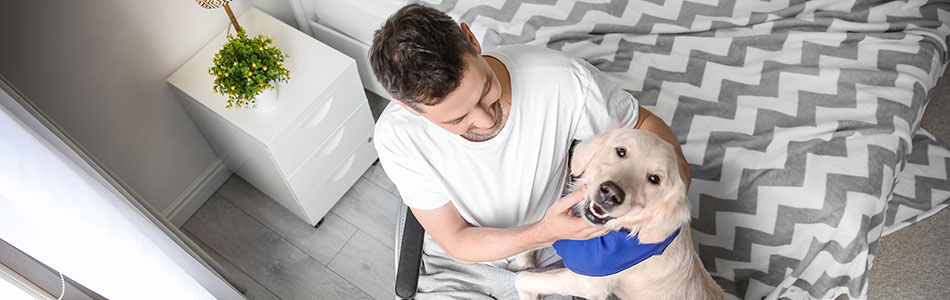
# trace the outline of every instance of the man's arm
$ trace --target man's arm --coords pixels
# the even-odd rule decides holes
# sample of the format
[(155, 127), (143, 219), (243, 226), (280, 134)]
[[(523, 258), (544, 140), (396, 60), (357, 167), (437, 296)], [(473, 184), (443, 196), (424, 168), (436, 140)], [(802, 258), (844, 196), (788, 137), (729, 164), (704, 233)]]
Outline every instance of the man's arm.
[(639, 118), (634, 128), (649, 131), (655, 134), (673, 146), (677, 155), (682, 179), (686, 187), (689, 187), (691, 180), (691, 174), (687, 162), (686, 162), (677, 138), (670, 128), (666, 125), (664, 121), (641, 106), (639, 108)]
[(584, 198), (584, 187), (555, 202), (540, 222), (512, 228), (493, 228), (472, 226), (463, 219), (452, 202), (434, 209), (420, 209), (410, 208), (420, 223), (450, 257), (461, 263), (469, 263), (494, 261), (510, 257), (525, 251), (550, 245), (561, 239), (588, 239), (605, 234), (608, 230), (602, 227), (592, 226), (582, 219), (571, 216), (570, 207)]

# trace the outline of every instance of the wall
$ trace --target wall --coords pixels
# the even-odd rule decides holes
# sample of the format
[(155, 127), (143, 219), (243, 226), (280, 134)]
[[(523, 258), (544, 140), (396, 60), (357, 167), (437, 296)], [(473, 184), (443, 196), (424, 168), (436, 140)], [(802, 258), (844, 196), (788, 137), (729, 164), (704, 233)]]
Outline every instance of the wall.
[[(0, 1), (0, 36), (4, 37), (0, 50), (0, 75), (4, 76), (84, 147), (159, 211), (165, 210), (217, 159), (215, 154), (180, 104), (176, 94), (164, 80), (218, 32), (227, 26), (228, 19), (224, 9), (206, 10), (190, 0), (152, 1), (94, 0), (87, 1)], [(287, 0), (232, 1), (232, 8), (238, 16), (253, 5), (296, 27), (296, 22)]]

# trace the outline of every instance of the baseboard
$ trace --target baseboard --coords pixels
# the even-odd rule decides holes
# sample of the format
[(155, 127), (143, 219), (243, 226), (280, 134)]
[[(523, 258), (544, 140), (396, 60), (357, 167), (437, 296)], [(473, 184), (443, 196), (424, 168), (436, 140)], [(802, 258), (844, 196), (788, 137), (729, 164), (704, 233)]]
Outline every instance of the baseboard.
[(229, 178), (232, 173), (225, 165), (220, 158), (216, 158), (174, 201), (162, 213), (167, 219), (177, 227), (181, 227), (216, 191)]

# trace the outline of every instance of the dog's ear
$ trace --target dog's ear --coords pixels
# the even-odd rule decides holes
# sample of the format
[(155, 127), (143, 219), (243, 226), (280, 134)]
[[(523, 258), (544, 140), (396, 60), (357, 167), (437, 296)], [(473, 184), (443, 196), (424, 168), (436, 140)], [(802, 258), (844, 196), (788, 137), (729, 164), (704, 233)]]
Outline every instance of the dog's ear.
[(657, 243), (664, 240), (675, 231), (690, 221), (690, 203), (686, 196), (686, 190), (685, 186), (677, 171), (671, 175), (674, 175), (673, 184), (669, 190), (665, 192), (657, 202), (649, 208), (648, 214), (643, 220), (639, 229), (639, 239), (641, 243)]
[(571, 175), (576, 176), (580, 175), (596, 157), (597, 155), (603, 147), (607, 139), (605, 134), (603, 134), (591, 139), (586, 140), (575, 146), (570, 164)]

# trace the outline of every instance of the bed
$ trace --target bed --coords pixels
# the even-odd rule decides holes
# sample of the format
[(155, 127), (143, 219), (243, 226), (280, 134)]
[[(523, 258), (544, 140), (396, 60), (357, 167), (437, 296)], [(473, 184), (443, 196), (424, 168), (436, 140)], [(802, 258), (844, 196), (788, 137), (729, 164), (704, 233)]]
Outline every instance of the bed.
[[(509, 44), (534, 44), (566, 52), (589, 61), (667, 122), (678, 136), (692, 173), (691, 200), (693, 237), (702, 262), (731, 299), (828, 299), (844, 294), (853, 299), (866, 299), (868, 278), (880, 237), (933, 214), (947, 206), (950, 195), (950, 150), (918, 126), (939, 77), (947, 66), (950, 1), (901, 1), (611, 0), (570, 1), (562, 0), (433, 1), (427, 3), (470, 25), (486, 50)], [(357, 59), (366, 88), (385, 96), (366, 65), (366, 52), (374, 30), (406, 1), (339, 1), (293, 0), (298, 19), (315, 36)]]

